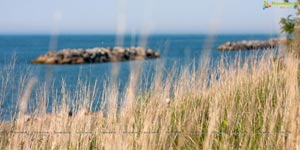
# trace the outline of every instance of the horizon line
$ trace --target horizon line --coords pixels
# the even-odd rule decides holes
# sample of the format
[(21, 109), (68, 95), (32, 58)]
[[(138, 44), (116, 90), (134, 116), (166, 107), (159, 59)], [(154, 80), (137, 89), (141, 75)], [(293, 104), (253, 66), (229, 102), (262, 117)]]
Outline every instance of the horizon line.
[(114, 33), (61, 33), (57, 34), (49, 33), (21, 33), (23, 32), (17, 33), (1, 33), (0, 31), (0, 36), (21, 35), (20, 36), (25, 35), (23, 36), (29, 35), (33, 35), (31, 36), (38, 35), (56, 36), (75, 35), (91, 35), (89, 36), (98, 35), (112, 35), (129, 36), (136, 35), (134, 36), (147, 35), (185, 35), (279, 35), (282, 33), (276, 32), (276, 33), (258, 32), (254, 32), (250, 33), (246, 32), (242, 32), (236, 33), (238, 32), (231, 32), (233, 33), (227, 32), (213, 33), (199, 33), (181, 32), (177, 32), (179, 33), (174, 32), (170, 32), (152, 33), (145, 34), (141, 33), (135, 33), (137, 34), (127, 33), (122, 34)]

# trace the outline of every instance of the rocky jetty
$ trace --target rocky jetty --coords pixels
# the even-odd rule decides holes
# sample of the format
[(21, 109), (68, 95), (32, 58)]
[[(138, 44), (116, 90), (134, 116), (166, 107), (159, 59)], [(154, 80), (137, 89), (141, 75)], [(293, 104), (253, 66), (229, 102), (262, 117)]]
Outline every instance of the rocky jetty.
[(115, 62), (123, 61), (136, 60), (142, 60), (159, 58), (160, 57), (159, 53), (150, 49), (146, 49), (141, 47), (134, 47), (128, 48), (117, 47), (113, 48), (97, 48), (82, 50), (84, 49), (65, 49), (58, 51), (52, 51), (44, 55), (40, 56), (36, 59), (31, 62), (34, 64), (75, 64), (94, 63)]
[(217, 48), (219, 50), (251, 50), (266, 49), (270, 49), (278, 47), (281, 41), (280, 39), (271, 39), (269, 40), (262, 41), (256, 40), (252, 40), (248, 41), (244, 40), (245, 41), (230, 42), (226, 42), (226, 43), (222, 45)]

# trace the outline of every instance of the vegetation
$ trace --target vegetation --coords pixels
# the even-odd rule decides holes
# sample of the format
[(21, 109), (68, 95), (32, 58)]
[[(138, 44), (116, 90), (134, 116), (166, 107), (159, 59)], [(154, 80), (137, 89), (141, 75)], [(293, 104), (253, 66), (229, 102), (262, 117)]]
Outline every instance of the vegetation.
[[(292, 53), (292, 54), (298, 58), (300, 58), (300, 48), (299, 50), (300, 44), (300, 9), (299, 5), (295, 8), (297, 9), (296, 16), (295, 18), (290, 18), (293, 16), (291, 15), (290, 15), (286, 18), (281, 18), (280, 22), (281, 26), (281, 32), (286, 34), (287, 38), (287, 50)], [(289, 2), (289, 0), (284, 0), (284, 2)], [(297, 0), (299, 4), (300, 4), (300, 0)]]
[(282, 33), (286, 33), (287, 37), (287, 40), (290, 40), (290, 38), (293, 32), (294, 32), (295, 20), (295, 19), (290, 18), (293, 16), (291, 15), (290, 15), (286, 18), (281, 18), (280, 22), (281, 26), (281, 31)]
[[(25, 84), (20, 84), (20, 93), (15, 121), (1, 123), (1, 130), (0, 143), (1, 149), (296, 149), (299, 144), (299, 136), (300, 126), (299, 117), (300, 103), (299, 99), (300, 93), (297, 84), (297, 64), (298, 60), (293, 57), (288, 56), (280, 61), (270, 61), (270, 56), (266, 53), (264, 58), (249, 58), (243, 63), (237, 58), (235, 62), (228, 66), (229, 60), (223, 59), (217, 63), (216, 69), (209, 69), (208, 65), (202, 65), (198, 69), (193, 65), (175, 69), (168, 73), (168, 78), (162, 78), (159, 66), (150, 87), (147, 91), (139, 91), (139, 72), (132, 69), (132, 74), (125, 94), (118, 93), (118, 86), (112, 81), (106, 84), (103, 88), (101, 108), (99, 112), (93, 112), (89, 111), (100, 89), (98, 85), (91, 86), (87, 83), (79, 81), (78, 88), (74, 91), (67, 90), (64, 81), (60, 92), (49, 90), (44, 84), (38, 83), (29, 75), (20, 79)], [(45, 107), (51, 105), (46, 101), (50, 99), (51, 93), (59, 93), (63, 96), (53, 96), (52, 113), (45, 113)], [(1, 70), (2, 81), (13, 77), (12, 72), (6, 74)], [(71, 117), (68, 113), (71, 105), (75, 109)], [(122, 107), (118, 108), (118, 96), (121, 96)], [(34, 110), (32, 116), (25, 112), (29, 109)], [(39, 104), (34, 106), (28, 101), (33, 101)], [(9, 87), (1, 84), (1, 90)], [(41, 90), (31, 90), (36, 87)]]
[[(297, 58), (300, 58), (300, 9), (299, 5), (295, 8), (297, 9), (295, 20), (294, 34), (293, 39), (293, 40), (292, 44), (291, 49), (292, 54)], [(300, 0), (297, 0), (298, 2), (300, 5)], [(300, 70), (300, 67), (299, 68)]]

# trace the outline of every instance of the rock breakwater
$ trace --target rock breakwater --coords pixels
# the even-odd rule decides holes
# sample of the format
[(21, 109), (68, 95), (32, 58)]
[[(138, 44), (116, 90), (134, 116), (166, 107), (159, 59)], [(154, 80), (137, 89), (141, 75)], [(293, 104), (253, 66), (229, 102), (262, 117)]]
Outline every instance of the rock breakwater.
[(226, 43), (222, 45), (217, 48), (219, 50), (251, 50), (266, 49), (270, 49), (278, 47), (281, 41), (280, 39), (272, 39), (263, 41), (256, 40), (252, 40), (246, 41), (246, 40), (234, 42), (226, 42)]
[(65, 49), (58, 51), (52, 51), (47, 53), (47, 54), (39, 56), (39, 57), (31, 62), (34, 64), (74, 64), (95, 63), (116, 62), (122, 61), (137, 60), (143, 60), (159, 58), (160, 57), (159, 53), (153, 50), (140, 47), (134, 47), (128, 48), (117, 47), (113, 48), (95, 48), (83, 50), (84, 49)]

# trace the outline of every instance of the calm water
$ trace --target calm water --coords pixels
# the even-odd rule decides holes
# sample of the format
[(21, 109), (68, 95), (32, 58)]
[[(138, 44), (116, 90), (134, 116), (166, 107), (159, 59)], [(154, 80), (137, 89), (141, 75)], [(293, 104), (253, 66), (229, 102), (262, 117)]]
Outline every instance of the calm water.
[[(93, 83), (96, 79), (101, 85), (110, 74), (113, 65), (118, 64), (120, 67), (119, 79), (120, 85), (120, 92), (125, 85), (126, 85), (130, 71), (130, 65), (141, 62), (131, 62), (111, 63), (76, 65), (34, 65), (30, 64), (30, 61), (49, 51), (51, 36), (43, 35), (36, 35), (32, 36), (26, 35), (20, 35), (0, 36), (0, 51), (1, 55), (0, 60), (0, 67), (5, 67), (5, 64), (11, 61), (11, 56), (16, 56), (16, 67), (13, 78), (14, 78), (15, 82), (11, 84), (17, 84), (20, 76), (22, 76), (27, 70), (23, 68), (30, 68), (30, 72), (33, 72), (34, 76), (38, 78), (39, 82), (44, 82), (49, 75), (55, 82), (54, 87), (60, 88), (62, 78), (66, 80), (66, 85), (69, 90), (76, 87), (78, 77), (85, 79)], [(199, 60), (204, 52), (209, 52), (212, 59), (217, 59), (224, 53), (216, 50), (217, 47), (227, 41), (245, 40), (264, 40), (275, 36), (267, 35), (218, 35), (211, 41), (207, 42), (207, 36), (203, 35), (153, 35), (148, 37), (147, 43), (147, 47), (160, 52), (161, 56), (160, 60), (163, 60), (167, 69), (175, 62), (179, 64), (188, 64), (195, 60)], [(116, 36), (112, 35), (64, 35), (57, 38), (57, 49), (59, 50), (65, 48), (79, 48), (108, 47), (114, 47), (116, 42)], [(16, 88), (10, 88), (9, 93), (1, 110), (8, 110), (8, 106), (11, 105), (16, 98), (17, 93)], [(124, 40), (124, 46), (127, 47), (139, 45), (139, 37), (126, 36)], [(144, 61), (143, 69), (151, 73), (157, 60)], [(211, 51), (205, 50), (207, 43), (212, 43), (211, 47)], [(226, 52), (226, 55), (233, 56), (238, 53), (234, 51), (232, 52)], [(246, 56), (250, 54), (250, 51), (242, 51), (241, 55)]]

